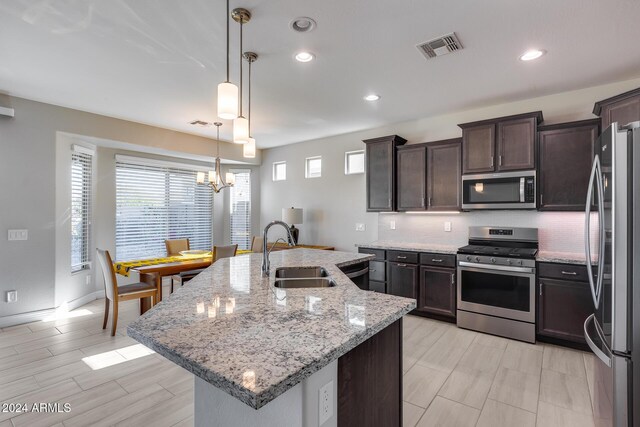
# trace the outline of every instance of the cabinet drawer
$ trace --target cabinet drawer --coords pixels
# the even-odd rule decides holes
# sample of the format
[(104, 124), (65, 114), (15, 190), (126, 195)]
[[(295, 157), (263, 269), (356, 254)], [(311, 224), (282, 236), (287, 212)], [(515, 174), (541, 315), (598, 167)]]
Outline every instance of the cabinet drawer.
[(382, 293), (386, 293), (386, 284), (383, 282), (374, 281), (370, 280), (369, 283), (369, 290), (372, 291)]
[(588, 282), (588, 275), (586, 266), (581, 265), (569, 264), (547, 263), (538, 263), (538, 271), (539, 277), (566, 280)]
[(388, 260), (396, 262), (405, 263), (418, 264), (418, 253), (416, 252), (392, 251), (388, 251)]
[(420, 264), (425, 265), (437, 266), (442, 267), (450, 267), (452, 268), (456, 266), (456, 255), (446, 254), (422, 253), (420, 255)]
[(358, 248), (358, 253), (372, 254), (376, 256), (375, 260), (380, 261), (384, 261), (386, 258), (386, 251), (383, 249), (375, 249), (369, 248), (362, 247)]
[(385, 262), (381, 261), (369, 261), (369, 276), (370, 280), (382, 282), (386, 281), (386, 267)]

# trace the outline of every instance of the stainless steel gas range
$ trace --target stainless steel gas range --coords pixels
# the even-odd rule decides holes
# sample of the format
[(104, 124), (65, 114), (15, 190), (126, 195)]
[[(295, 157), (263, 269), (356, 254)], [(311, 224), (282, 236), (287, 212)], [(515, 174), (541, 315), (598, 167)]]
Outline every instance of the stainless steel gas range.
[(536, 266), (535, 259), (538, 249), (538, 229), (532, 228), (469, 227), (469, 245), (459, 248), (457, 258), (458, 279), (457, 286), (457, 325), (461, 327), (533, 343), (535, 339), (535, 287)]

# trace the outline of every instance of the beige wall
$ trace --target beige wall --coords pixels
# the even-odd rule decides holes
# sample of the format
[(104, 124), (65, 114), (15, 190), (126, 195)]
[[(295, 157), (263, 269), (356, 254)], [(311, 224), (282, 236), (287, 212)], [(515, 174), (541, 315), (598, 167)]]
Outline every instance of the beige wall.
[[(343, 170), (344, 152), (365, 147), (361, 140), (392, 134), (397, 134), (407, 139), (409, 144), (457, 137), (461, 137), (461, 130), (456, 124), (539, 110), (543, 111), (546, 124), (593, 118), (592, 110), (595, 102), (640, 86), (640, 78), (627, 81), (465, 111), (389, 125), (379, 128), (264, 150), (261, 171), (261, 215), (262, 225), (275, 218), (279, 219), (281, 207), (294, 205), (305, 209), (304, 223), (301, 227), (301, 241), (328, 244), (344, 250), (355, 250), (354, 244), (370, 242), (378, 238), (419, 241), (428, 241), (434, 238), (457, 243), (465, 240), (466, 226), (491, 219), (485, 215), (464, 213), (453, 219), (456, 233), (441, 234), (445, 216), (424, 216), (412, 219), (404, 213), (392, 216), (366, 213), (364, 176), (345, 176)], [(316, 155), (323, 155), (323, 178), (304, 179), (304, 158)], [(271, 164), (276, 161), (287, 161), (288, 174), (286, 182), (273, 182), (271, 178)], [(556, 218), (531, 221), (538, 214), (534, 212), (513, 217), (519, 219), (516, 225), (524, 225), (528, 223), (561, 224)], [(356, 222), (366, 223), (366, 232), (355, 232)], [(390, 231), (388, 227), (390, 219), (397, 221), (397, 232)], [(577, 238), (565, 246), (572, 249), (580, 247)], [(579, 221), (567, 214), (571, 224), (579, 224)], [(553, 245), (554, 239), (546, 239), (547, 243)], [(435, 233), (426, 233), (427, 228)]]

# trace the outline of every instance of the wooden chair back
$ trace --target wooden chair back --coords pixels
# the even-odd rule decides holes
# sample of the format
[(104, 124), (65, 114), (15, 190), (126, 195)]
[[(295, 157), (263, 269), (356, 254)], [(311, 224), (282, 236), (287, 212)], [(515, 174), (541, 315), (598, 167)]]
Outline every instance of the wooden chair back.
[(167, 256), (175, 256), (180, 255), (179, 252), (181, 251), (190, 250), (190, 246), (189, 239), (185, 238), (186, 239), (169, 239), (165, 240), (165, 244)]
[(221, 246), (214, 246), (213, 251), (212, 258), (214, 262), (222, 258), (232, 257), (236, 255), (238, 245), (236, 243), (235, 245)]
[(262, 253), (263, 249), (263, 237), (253, 236), (252, 241), (251, 247), (251, 251), (254, 253)]
[(112, 260), (108, 251), (99, 249), (97, 249), (97, 256), (102, 269), (104, 279), (105, 289), (105, 295), (107, 299), (114, 301), (117, 297), (118, 294), (116, 274), (114, 269)]

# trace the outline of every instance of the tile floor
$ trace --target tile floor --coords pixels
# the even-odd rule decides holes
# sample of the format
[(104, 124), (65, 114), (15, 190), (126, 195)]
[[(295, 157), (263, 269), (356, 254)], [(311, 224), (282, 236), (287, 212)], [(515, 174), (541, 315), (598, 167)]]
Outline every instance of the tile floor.
[[(127, 323), (138, 316), (136, 301), (124, 303), (121, 307), (117, 337), (112, 337), (101, 329), (104, 301), (97, 300), (74, 311), (67, 317), (6, 328), (0, 331), (0, 402), (69, 402), (73, 411), (50, 414), (34, 413), (21, 414), (0, 412), (0, 427), (35, 426), (104, 426), (117, 425), (140, 426), (188, 426), (193, 424), (193, 376), (125, 335)], [(531, 345), (456, 328), (454, 325), (408, 315), (404, 322), (404, 425), (409, 427), (444, 426), (594, 426), (586, 372), (593, 363), (591, 354), (548, 345)]]

